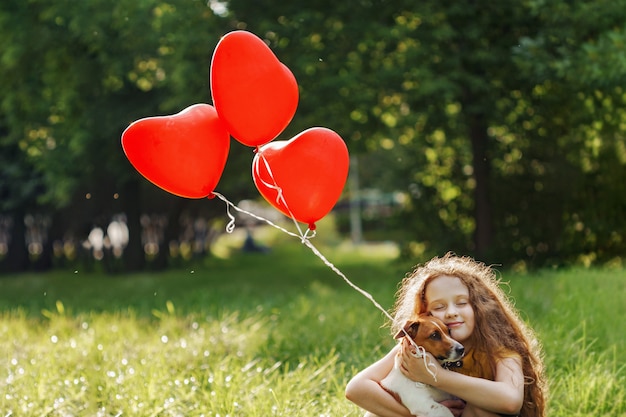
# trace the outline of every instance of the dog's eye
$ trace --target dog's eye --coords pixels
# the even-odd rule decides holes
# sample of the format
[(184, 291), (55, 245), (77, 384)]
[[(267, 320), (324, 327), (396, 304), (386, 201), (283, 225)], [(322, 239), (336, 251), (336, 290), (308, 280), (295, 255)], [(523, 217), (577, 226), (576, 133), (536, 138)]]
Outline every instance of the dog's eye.
[(430, 335), (430, 339), (437, 341), (442, 339), (441, 334), (439, 332), (435, 332)]

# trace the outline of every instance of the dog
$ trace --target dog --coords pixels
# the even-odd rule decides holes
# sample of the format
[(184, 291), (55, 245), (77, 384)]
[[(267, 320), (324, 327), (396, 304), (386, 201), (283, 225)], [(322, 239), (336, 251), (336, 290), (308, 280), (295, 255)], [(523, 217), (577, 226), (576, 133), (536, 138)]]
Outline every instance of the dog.
[[(391, 372), (381, 382), (381, 386), (399, 400), (414, 415), (430, 417), (454, 417), (449, 409), (438, 402), (453, 398), (451, 395), (429, 385), (416, 382), (411, 380), (400, 371), (401, 357), (399, 353), (395, 359), (394, 366)], [(407, 322), (404, 328), (394, 338), (401, 339), (407, 335), (419, 346), (434, 356), (442, 365), (459, 361), (464, 353), (463, 345), (451, 337), (449, 330), (443, 322), (435, 317), (423, 314), (415, 320)]]

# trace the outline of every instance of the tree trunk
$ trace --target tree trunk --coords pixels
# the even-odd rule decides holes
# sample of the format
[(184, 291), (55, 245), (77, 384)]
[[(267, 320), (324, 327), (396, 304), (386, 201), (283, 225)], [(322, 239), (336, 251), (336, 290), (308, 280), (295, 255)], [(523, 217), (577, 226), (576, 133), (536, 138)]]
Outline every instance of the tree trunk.
[(29, 258), (25, 238), (24, 211), (19, 209), (10, 213), (9, 213), (12, 219), (12, 227), (9, 232), (10, 232), (11, 240), (8, 247), (8, 252), (5, 258), (0, 264), (0, 271), (9, 272), (21, 272), (27, 269), (29, 265)]
[(141, 238), (141, 226), (140, 222), (141, 210), (141, 197), (139, 184), (138, 180), (130, 180), (124, 186), (124, 192), (123, 196), (124, 200), (123, 209), (127, 216), (127, 225), (129, 233), (129, 241), (127, 246), (124, 251), (124, 263), (126, 271), (141, 271), (145, 266), (145, 256), (142, 245)]
[(488, 144), (487, 123), (482, 115), (470, 115), (469, 122), (469, 132), (473, 155), (473, 174), (476, 182), (474, 194), (475, 216), (476, 225), (474, 235), (475, 254), (479, 257), (485, 256), (490, 248), (493, 236), (492, 223), (492, 217), (489, 190), (490, 166), (490, 161), (488, 155)]

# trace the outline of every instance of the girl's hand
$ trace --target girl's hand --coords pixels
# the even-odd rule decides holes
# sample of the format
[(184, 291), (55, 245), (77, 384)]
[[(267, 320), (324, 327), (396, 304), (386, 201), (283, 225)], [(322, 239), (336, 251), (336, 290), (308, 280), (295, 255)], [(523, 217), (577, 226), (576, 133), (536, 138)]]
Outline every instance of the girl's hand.
[[(401, 370), (403, 374), (413, 381), (425, 383), (431, 385), (435, 385), (436, 379), (430, 374), (438, 375), (443, 368), (440, 365), (431, 354), (426, 353), (426, 360), (414, 356), (415, 349), (411, 343), (405, 338), (402, 340), (402, 348), (400, 353), (401, 357)], [(425, 362), (430, 366), (426, 367)]]
[(454, 416), (455, 417), (461, 417), (465, 408), (466, 403), (462, 400), (458, 399), (454, 399), (450, 400), (445, 400), (440, 403), (445, 406), (450, 409), (450, 410)]
[[(436, 376), (443, 369), (431, 354), (426, 353), (426, 364), (433, 364), (427, 368), (425, 364), (424, 358), (419, 358), (414, 356), (415, 348), (405, 337), (402, 342), (402, 348), (400, 354), (402, 359), (401, 362), (401, 370), (405, 376), (414, 381), (433, 385), (435, 381), (430, 372), (433, 372)], [(440, 403), (447, 407), (455, 417), (461, 417), (466, 405), (465, 401), (458, 399), (445, 400)]]

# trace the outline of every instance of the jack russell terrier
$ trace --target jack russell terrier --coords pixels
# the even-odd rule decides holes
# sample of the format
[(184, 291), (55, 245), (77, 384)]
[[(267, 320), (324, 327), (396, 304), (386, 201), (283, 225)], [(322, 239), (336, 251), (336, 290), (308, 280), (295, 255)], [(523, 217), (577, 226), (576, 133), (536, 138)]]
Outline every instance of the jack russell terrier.
[[(412, 381), (400, 371), (401, 357), (399, 353), (395, 359), (394, 366), (389, 375), (381, 381), (381, 385), (402, 403), (414, 415), (430, 417), (454, 417), (450, 410), (438, 402), (454, 398), (449, 394), (429, 385)], [(405, 326), (394, 338), (401, 339), (407, 335), (414, 341), (417, 346), (430, 353), (443, 365), (459, 361), (464, 353), (464, 346), (451, 337), (449, 330), (443, 322), (435, 317), (424, 314), (419, 316), (415, 321), (409, 321)], [(416, 356), (421, 357), (422, 349), (418, 349)]]

